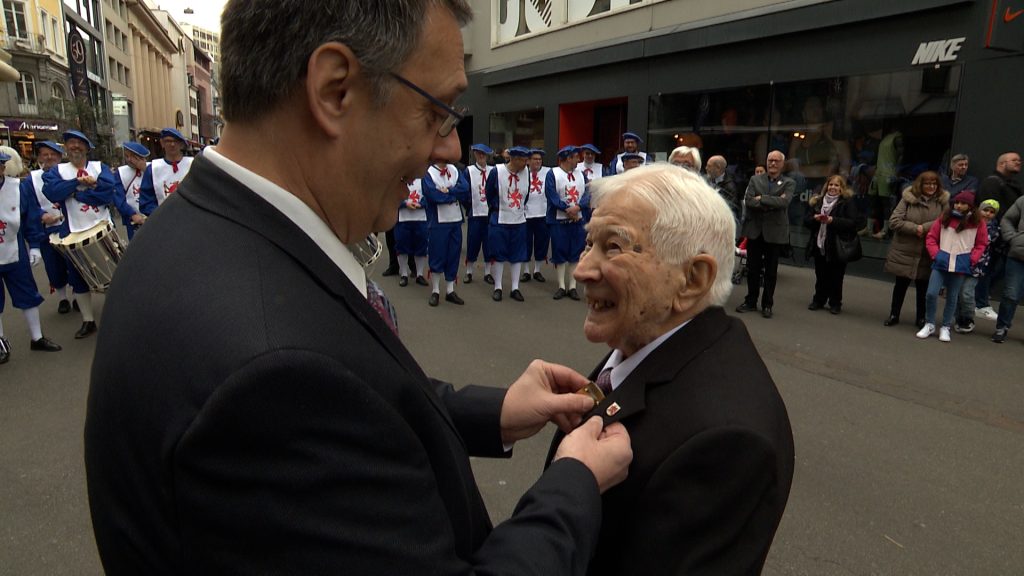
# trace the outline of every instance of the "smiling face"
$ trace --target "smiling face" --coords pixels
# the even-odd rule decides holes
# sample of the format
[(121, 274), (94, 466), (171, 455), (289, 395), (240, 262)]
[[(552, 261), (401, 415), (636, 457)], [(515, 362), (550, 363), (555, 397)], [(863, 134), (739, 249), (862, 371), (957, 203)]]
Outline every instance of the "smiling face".
[(88, 144), (78, 138), (70, 138), (65, 141), (64, 147), (70, 162), (77, 167), (82, 167), (87, 162), (88, 150)]
[(628, 356), (679, 324), (678, 292), (685, 284), (682, 267), (663, 264), (651, 240), (651, 227), (656, 215), (655, 208), (645, 201), (630, 197), (629, 190), (623, 190), (601, 199), (588, 226), (587, 245), (573, 276), (585, 285), (588, 310), (583, 331), (590, 342), (604, 342)]
[(40, 146), (37, 155), (37, 160), (41, 168), (45, 170), (48, 170), (59, 163), (61, 159), (61, 155), (54, 150), (48, 147)]
[(767, 155), (767, 173), (770, 179), (775, 179), (781, 174), (785, 160), (785, 155), (778, 151), (773, 151)]

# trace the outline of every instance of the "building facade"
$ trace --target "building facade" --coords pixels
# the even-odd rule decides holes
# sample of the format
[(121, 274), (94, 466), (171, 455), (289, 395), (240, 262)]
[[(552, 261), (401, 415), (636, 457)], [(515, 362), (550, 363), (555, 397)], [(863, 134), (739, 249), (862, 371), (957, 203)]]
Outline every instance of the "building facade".
[[(223, 121), (220, 116), (219, 103), (219, 59), (220, 33), (184, 21), (181, 26), (185, 33), (191, 37), (194, 45), (209, 57), (210, 66), (207, 72), (209, 76), (208, 105), (204, 110), (208, 117), (201, 117), (199, 122), (203, 123), (201, 139), (204, 146), (219, 137)], [(196, 77), (203, 76), (203, 72), (199, 72)]]
[(190, 91), (188, 81), (188, 61), (193, 58), (191, 41), (184, 33), (180, 26), (167, 11), (152, 9), (151, 13), (175, 48), (166, 54), (168, 61), (160, 64), (167, 67), (167, 76), (161, 76), (163, 84), (153, 90), (156, 103), (155, 114), (165, 119), (164, 123), (151, 126), (155, 132), (147, 132), (139, 136), (140, 140), (154, 151), (158, 156), (162, 154), (158, 141), (160, 128), (170, 127), (178, 130), (188, 137), (193, 131), (190, 114)]
[(104, 34), (107, 59), (107, 82), (111, 93), (112, 109), (112, 123), (115, 141), (119, 143), (134, 139), (136, 132), (134, 116), (134, 89), (133, 66), (131, 52), (131, 30), (128, 24), (129, 14), (127, 0), (103, 0)]
[(62, 4), (68, 45), (69, 69), (73, 110), (62, 119), (61, 129), (73, 128), (81, 130), (91, 137), (97, 148), (97, 157), (107, 161), (114, 160), (117, 146), (113, 130), (112, 101), (107, 81), (107, 65), (102, 6), (100, 0), (64, 0)]
[(192, 118), (194, 147), (197, 148), (208, 145), (217, 136), (212, 105), (213, 90), (211, 73), (212, 69), (212, 59), (197, 45), (193, 44), (193, 56), (189, 70), (189, 80), (192, 100), (190, 104)]
[(952, 153), (970, 154), (973, 174), (990, 174), (1000, 153), (1024, 148), (1018, 127), (1024, 124), (1024, 109), (1008, 104), (1024, 88), (1024, 18), (997, 0), (844, 0), (739, 0), (719, 3), (682, 0), (476, 0), (474, 22), (463, 31), (470, 88), (462, 100), (474, 112), (460, 131), (464, 143), (487, 142), (498, 150), (514, 144), (546, 148), (550, 153), (564, 145), (592, 142), (602, 149), (605, 164), (619, 151), (621, 134), (628, 129), (645, 137), (644, 149), (663, 161), (674, 147), (683, 144), (699, 146), (702, 156), (724, 155), (741, 186), (773, 148), (787, 153), (789, 174), (797, 180), (801, 198), (790, 211), (794, 245), (807, 242), (800, 222), (806, 200), (830, 174), (844, 174), (883, 238), (865, 243), (866, 255), (883, 258), (887, 245), (881, 225), (905, 184), (925, 169), (944, 169)]

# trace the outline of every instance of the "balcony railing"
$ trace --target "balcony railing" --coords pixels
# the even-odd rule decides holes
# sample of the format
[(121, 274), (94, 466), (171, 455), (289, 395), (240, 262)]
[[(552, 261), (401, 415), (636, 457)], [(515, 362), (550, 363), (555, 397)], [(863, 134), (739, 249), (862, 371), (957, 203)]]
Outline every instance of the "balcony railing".
[(0, 46), (9, 51), (18, 52), (47, 53), (47, 49), (44, 36), (30, 34), (25, 37), (11, 36), (3, 36)]

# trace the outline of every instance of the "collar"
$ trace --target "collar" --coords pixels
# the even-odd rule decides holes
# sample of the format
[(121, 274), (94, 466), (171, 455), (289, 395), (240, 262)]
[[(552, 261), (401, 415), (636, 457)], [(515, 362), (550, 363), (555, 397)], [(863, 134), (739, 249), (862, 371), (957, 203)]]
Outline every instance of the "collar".
[(611, 385), (613, 390), (617, 389), (643, 360), (662, 344), (691, 321), (692, 317), (666, 332), (627, 358), (623, 358), (622, 352), (617, 349), (612, 352), (602, 369), (611, 367)]
[(312, 209), (291, 193), (263, 177), (245, 168), (219, 153), (214, 146), (208, 146), (204, 151), (204, 156), (216, 166), (241, 183), (268, 202), (309, 236), (313, 241), (344, 274), (361, 293), (365, 297), (367, 293), (365, 272), (348, 248), (343, 244), (326, 224)]

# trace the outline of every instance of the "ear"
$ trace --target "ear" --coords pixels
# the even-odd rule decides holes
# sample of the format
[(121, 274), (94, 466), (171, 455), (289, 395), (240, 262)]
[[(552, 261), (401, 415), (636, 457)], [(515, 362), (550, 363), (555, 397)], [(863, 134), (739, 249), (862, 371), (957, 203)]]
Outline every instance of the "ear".
[(698, 254), (690, 262), (687, 270), (678, 273), (685, 274), (685, 278), (675, 296), (673, 306), (676, 312), (691, 312), (699, 309), (717, 278), (717, 261), (710, 254)]
[(329, 42), (318, 47), (309, 58), (305, 83), (305, 91), (310, 111), (315, 121), (328, 136), (339, 137), (342, 133), (341, 122), (359, 99), (365, 96), (354, 89), (359, 79), (361, 67), (357, 58), (350, 48), (338, 42)]

